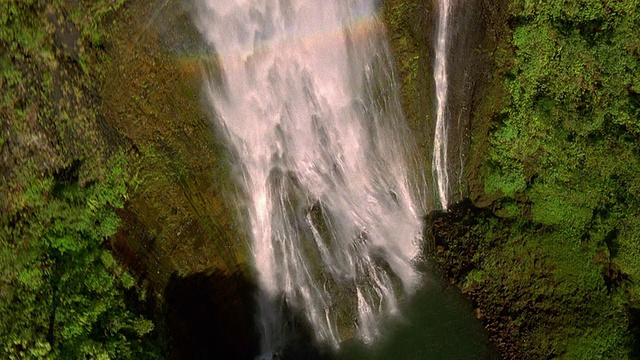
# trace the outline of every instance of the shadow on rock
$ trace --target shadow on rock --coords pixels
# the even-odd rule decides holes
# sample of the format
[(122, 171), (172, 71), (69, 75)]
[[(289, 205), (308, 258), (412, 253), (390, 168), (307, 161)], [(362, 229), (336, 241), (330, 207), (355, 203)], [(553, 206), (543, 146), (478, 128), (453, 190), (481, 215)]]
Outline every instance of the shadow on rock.
[[(230, 275), (220, 270), (181, 277), (173, 273), (165, 290), (167, 328), (171, 344), (171, 359), (255, 359), (260, 357), (259, 339), (256, 317), (258, 307), (256, 301), (257, 286), (251, 282), (241, 270)], [(286, 339), (286, 345), (277, 353), (272, 355), (273, 359), (329, 359), (329, 350), (316, 347), (311, 330), (301, 314), (292, 311), (284, 305), (278, 315), (283, 317), (284, 322), (283, 335)]]
[(230, 275), (220, 271), (200, 273), (183, 277), (172, 275), (165, 291), (167, 324), (171, 339), (172, 359), (252, 359), (259, 355), (259, 341), (254, 318), (256, 312), (255, 295), (255, 287), (240, 270)]

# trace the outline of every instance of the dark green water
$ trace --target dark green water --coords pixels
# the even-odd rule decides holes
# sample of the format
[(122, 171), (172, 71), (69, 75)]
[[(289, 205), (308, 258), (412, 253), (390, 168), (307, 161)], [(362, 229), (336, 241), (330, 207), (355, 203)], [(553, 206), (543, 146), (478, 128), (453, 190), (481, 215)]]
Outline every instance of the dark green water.
[(436, 271), (423, 269), (425, 280), (422, 288), (401, 306), (401, 315), (389, 320), (381, 326), (382, 337), (378, 339), (372, 344), (366, 345), (356, 339), (345, 342), (337, 353), (329, 350), (319, 350), (307, 342), (294, 345), (282, 354), (284, 359), (358, 360), (363, 359), (392, 360), (446, 360), (500, 359), (498, 352), (490, 342), (487, 333), (480, 322), (475, 316), (474, 311), (468, 299), (454, 286), (445, 281)]
[(453, 286), (446, 283), (435, 274), (425, 281), (424, 287), (407, 302), (403, 308), (401, 318), (390, 320), (383, 330), (386, 334), (374, 344), (367, 346), (355, 341), (345, 344), (336, 359), (429, 359), (434, 360), (443, 359), (488, 359), (497, 358), (491, 348), (486, 332), (479, 320), (475, 318), (473, 309), (467, 299)]

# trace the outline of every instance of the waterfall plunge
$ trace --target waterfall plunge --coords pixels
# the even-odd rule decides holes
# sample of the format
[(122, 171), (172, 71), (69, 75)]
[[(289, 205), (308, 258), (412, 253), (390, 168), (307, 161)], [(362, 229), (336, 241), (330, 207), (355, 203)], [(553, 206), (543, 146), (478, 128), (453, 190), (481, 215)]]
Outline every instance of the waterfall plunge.
[(397, 312), (397, 299), (416, 289), (421, 277), (412, 265), (420, 250), (421, 233), (420, 210), (410, 169), (416, 167), (409, 156), (415, 151), (401, 109), (383, 29), (375, 14), (375, 0), (227, 0), (202, 0), (197, 24), (217, 56), (221, 74), (209, 76), (208, 95), (218, 126), (235, 156), (252, 243), (252, 255), (261, 291), (261, 312), (264, 352), (273, 352), (283, 345), (278, 336), (282, 325), (279, 313), (282, 304), (305, 315), (319, 341), (338, 347), (345, 332), (343, 324), (353, 325), (364, 342), (376, 338), (379, 319)]

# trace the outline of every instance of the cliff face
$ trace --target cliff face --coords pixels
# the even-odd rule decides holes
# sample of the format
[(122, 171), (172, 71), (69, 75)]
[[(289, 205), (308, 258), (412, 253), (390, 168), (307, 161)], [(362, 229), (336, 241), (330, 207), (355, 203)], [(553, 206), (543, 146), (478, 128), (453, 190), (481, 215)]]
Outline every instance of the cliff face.
[(248, 263), (248, 240), (239, 219), (241, 215), (232, 205), (239, 197), (226, 156), (226, 149), (215, 135), (202, 99), (202, 73), (211, 69), (211, 55), (193, 24), (191, 2), (174, 0), (166, 1), (143, 0), (126, 2), (108, 30), (110, 36), (105, 46), (106, 58), (103, 64), (105, 81), (100, 91), (101, 111), (108, 126), (115, 130), (112, 139), (127, 149), (127, 160), (135, 170), (132, 193), (122, 210), (117, 211), (122, 224), (109, 243), (114, 255), (132, 271), (143, 287), (151, 289), (147, 311), (153, 314), (164, 349), (172, 358), (205, 357), (214, 354), (231, 358), (250, 358), (258, 355), (258, 339), (255, 327), (255, 289)]
[[(231, 204), (238, 192), (231, 178), (232, 172), (225, 155), (225, 148), (213, 133), (201, 96), (201, 76), (204, 69), (211, 69), (210, 56), (191, 20), (193, 8), (184, 2), (137, 1), (126, 3), (109, 32), (110, 36), (105, 48), (108, 56), (104, 70), (105, 83), (100, 92), (105, 124), (113, 131), (109, 138), (129, 149), (129, 160), (138, 170), (137, 188), (124, 209), (118, 212), (124, 223), (111, 243), (116, 253), (142, 278), (146, 278), (159, 289), (163, 289), (174, 271), (183, 276), (215, 269), (233, 272), (240, 266), (246, 273), (247, 237)], [(466, 188), (459, 188), (458, 193), (475, 199), (480, 206), (491, 201), (483, 191), (480, 176), (486, 134), (497, 108), (487, 104), (483, 95), (500, 85), (493, 75), (495, 67), (492, 55), (501, 40), (497, 28), (504, 25), (504, 14), (499, 4), (479, 1), (468, 2), (455, 15), (452, 55), (453, 110), (452, 118), (458, 119), (452, 133), (452, 161), (457, 169), (464, 169)], [(433, 36), (435, 24), (433, 3), (428, 1), (401, 1), (389, 0), (382, 3), (382, 10), (397, 65), (404, 109), (411, 128), (417, 138), (426, 173), (430, 174), (433, 126), (433, 77), (432, 72)], [(459, 166), (458, 151), (468, 154), (463, 166)]]
[(468, 199), (454, 206), (447, 213), (428, 215), (427, 230), (434, 245), (434, 256), (451, 280), (470, 296), (477, 306), (477, 312), (506, 358), (631, 358), (638, 350), (638, 315), (637, 259), (638, 239), (633, 233), (638, 227), (638, 192), (634, 185), (639, 162), (637, 142), (630, 139), (637, 136), (637, 76), (626, 77), (619, 74), (638, 66), (636, 31), (638, 22), (618, 21), (614, 13), (627, 13), (634, 20), (630, 4), (613, 7), (584, 6), (572, 1), (557, 9), (551, 5), (482, 1), (475, 4), (480, 21), (474, 65), (468, 77), (470, 90), (459, 95), (467, 98), (469, 118), (464, 180)]
[(153, 1), (131, 2), (114, 25), (108, 51), (110, 58), (105, 73), (107, 80), (102, 90), (103, 112), (108, 123), (115, 129), (131, 151), (130, 161), (138, 166), (138, 187), (123, 211), (119, 212), (125, 223), (111, 244), (114, 248), (140, 276), (145, 277), (162, 289), (175, 271), (184, 276), (213, 269), (231, 272), (246, 265), (247, 245), (245, 234), (236, 221), (239, 214), (228, 204), (236, 190), (231, 179), (230, 168), (225, 156), (225, 149), (215, 137), (201, 98), (202, 72), (210, 58), (196, 30), (192, 27), (191, 8), (185, 2), (171, 1), (160, 4)]
[[(451, 164), (456, 164), (461, 186), (456, 189), (458, 199), (467, 198), (446, 214), (432, 214), (426, 221), (436, 258), (451, 280), (471, 297), (482, 320), (506, 358), (543, 358), (559, 356), (624, 358), (629, 353), (638, 327), (637, 246), (637, 153), (634, 141), (639, 92), (637, 78), (622, 79), (605, 69), (610, 65), (620, 74), (636, 73), (638, 48), (632, 23), (613, 23), (615, 11), (625, 13), (625, 8), (589, 9), (592, 19), (543, 7), (526, 7), (518, 2), (479, 0), (468, 1), (456, 12), (451, 54), (452, 107), (453, 113)], [(127, 3), (110, 31), (112, 37), (103, 45), (110, 58), (105, 68), (101, 115), (92, 134), (101, 134), (101, 140), (127, 149), (127, 160), (137, 168), (137, 188), (120, 214), (124, 224), (110, 243), (115, 252), (137, 274), (161, 292), (169, 283), (174, 291), (181, 280), (195, 277), (208, 297), (216, 287), (206, 281), (228, 281), (208, 271), (216, 268), (226, 275), (241, 269), (234, 304), (249, 304), (246, 295), (247, 240), (226, 195), (236, 193), (222, 146), (212, 133), (200, 100), (200, 68), (215, 69), (191, 24), (190, 9), (178, 1), (165, 2), (161, 8), (153, 0)], [(416, 137), (426, 173), (430, 175), (433, 127), (433, 59), (434, 2), (421, 0), (382, 2), (382, 10), (397, 65), (405, 114)], [(36, 159), (43, 172), (68, 167), (55, 157)], [(55, 143), (38, 141), (41, 137), (20, 143), (47, 149), (43, 154), (54, 154)], [(179, 329), (190, 321), (175, 311), (170, 326)], [(75, 53), (61, 35), (60, 44), (70, 59)], [(32, 122), (24, 122), (37, 134), (51, 131)], [(28, 120), (39, 110), (33, 106), (24, 110)], [(597, 114), (611, 103), (617, 107)], [(165, 294), (178, 304), (174, 293)], [(75, 132), (60, 130), (64, 137)], [(617, 154), (609, 159), (601, 154)]]
[[(449, 56), (450, 110), (448, 160), (453, 181), (453, 198), (459, 200), (468, 197), (480, 206), (488, 206), (495, 197), (486, 194), (483, 187), (484, 161), (488, 152), (489, 128), (496, 120), (505, 104), (503, 85), (496, 56), (507, 43), (509, 34), (507, 23), (507, 1), (493, 1), (475, 0), (465, 2), (463, 6), (455, 6), (452, 14)], [(436, 2), (421, 0), (402, 1), (389, 0), (383, 2), (382, 13), (398, 71), (398, 78), (401, 89), (403, 110), (418, 145), (418, 156), (431, 189), (433, 141), (435, 125), (435, 102), (433, 69), (435, 33), (437, 24)], [(434, 206), (433, 200), (427, 200), (427, 206)]]

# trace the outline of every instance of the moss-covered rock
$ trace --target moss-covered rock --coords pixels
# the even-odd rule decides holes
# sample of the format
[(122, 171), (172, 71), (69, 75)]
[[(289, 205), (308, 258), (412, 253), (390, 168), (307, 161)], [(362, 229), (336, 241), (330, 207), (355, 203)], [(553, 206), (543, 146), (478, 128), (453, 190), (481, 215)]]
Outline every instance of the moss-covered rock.
[(248, 246), (243, 230), (236, 222), (238, 214), (228, 203), (235, 196), (236, 190), (230, 178), (230, 168), (225, 156), (225, 149), (215, 137), (201, 95), (203, 69), (209, 57), (196, 30), (191, 25), (191, 9), (182, 2), (135, 1), (127, 4), (113, 25), (107, 46), (109, 59), (104, 71), (106, 80), (101, 91), (103, 113), (108, 123), (115, 128), (131, 150), (130, 161), (138, 166), (138, 188), (121, 214), (126, 224), (112, 242), (115, 249), (134, 267), (162, 289), (175, 271), (184, 276), (213, 269), (234, 269), (240, 265), (246, 265)]
[(614, 290), (606, 286), (609, 271), (593, 262), (588, 256), (589, 251), (566, 241), (551, 229), (531, 223), (497, 217), (491, 210), (478, 208), (467, 200), (452, 206), (449, 212), (432, 214), (428, 218), (428, 239), (435, 244), (435, 257), (449, 278), (471, 297), (477, 309), (476, 314), (483, 322), (505, 358), (532, 359), (561, 357), (568, 358), (630, 358), (632, 351), (632, 339), (630, 331), (630, 318), (626, 309), (613, 300)]

